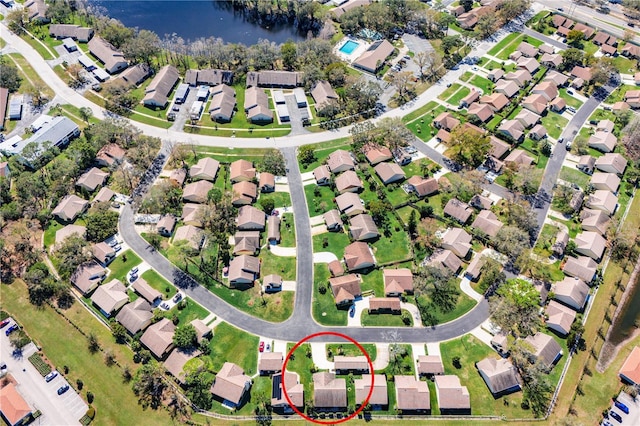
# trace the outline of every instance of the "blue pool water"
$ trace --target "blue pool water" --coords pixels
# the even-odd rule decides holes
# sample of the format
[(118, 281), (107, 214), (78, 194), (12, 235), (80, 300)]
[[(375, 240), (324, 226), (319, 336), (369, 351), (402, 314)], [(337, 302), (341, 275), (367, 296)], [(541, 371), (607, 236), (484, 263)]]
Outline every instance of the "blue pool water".
[(359, 45), (360, 44), (354, 41), (349, 40), (343, 44), (340, 48), (339, 51), (343, 53), (348, 55), (352, 53)]

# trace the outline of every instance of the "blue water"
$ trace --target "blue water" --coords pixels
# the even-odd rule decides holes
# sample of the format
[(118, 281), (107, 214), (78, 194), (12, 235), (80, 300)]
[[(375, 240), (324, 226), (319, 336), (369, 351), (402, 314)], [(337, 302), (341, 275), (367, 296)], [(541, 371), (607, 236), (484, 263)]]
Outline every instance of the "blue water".
[(339, 51), (348, 55), (350, 55), (359, 45), (360, 44), (354, 41), (348, 40), (340, 47)]
[(192, 40), (212, 37), (221, 38), (227, 42), (249, 45), (254, 44), (261, 39), (265, 39), (278, 43), (282, 43), (290, 39), (294, 41), (304, 39), (304, 35), (300, 35), (292, 25), (285, 24), (270, 28), (265, 28), (249, 20), (240, 12), (233, 10), (230, 2), (206, 0), (201, 1), (185, 0), (120, 0), (116, 1), (106, 0), (89, 0), (90, 4), (97, 6), (108, 16), (119, 20), (128, 27), (136, 27), (153, 31), (162, 38), (166, 35), (174, 34), (186, 40)]

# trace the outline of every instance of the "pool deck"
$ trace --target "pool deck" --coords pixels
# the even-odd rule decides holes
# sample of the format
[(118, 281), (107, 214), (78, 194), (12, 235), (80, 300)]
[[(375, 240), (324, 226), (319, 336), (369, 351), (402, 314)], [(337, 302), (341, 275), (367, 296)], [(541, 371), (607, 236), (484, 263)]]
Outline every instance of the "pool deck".
[[(346, 62), (350, 64), (356, 59), (364, 53), (369, 47), (370, 43), (366, 42), (365, 40), (353, 37), (346, 36), (338, 43), (334, 49), (334, 53), (341, 59)], [(348, 54), (339, 50), (341, 49), (346, 42), (351, 41), (359, 44), (352, 52)]]

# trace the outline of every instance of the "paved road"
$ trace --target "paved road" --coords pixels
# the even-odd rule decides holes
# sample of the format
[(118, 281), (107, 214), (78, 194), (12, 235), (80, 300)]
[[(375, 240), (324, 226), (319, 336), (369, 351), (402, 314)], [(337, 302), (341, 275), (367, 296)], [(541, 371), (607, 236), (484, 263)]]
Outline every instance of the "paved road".
[(547, 44), (551, 45), (559, 49), (565, 50), (570, 47), (568, 45), (550, 37), (531, 29), (527, 27), (524, 27), (522, 32), (527, 35), (539, 39), (543, 41)]
[[(551, 196), (553, 192), (553, 187), (556, 183), (558, 178), (565, 158), (567, 153), (566, 147), (566, 143), (573, 140), (579, 130), (601, 103), (601, 100), (591, 96), (587, 100), (577, 111), (562, 133), (561, 137), (565, 139), (563, 144), (558, 143), (554, 149), (552, 157), (548, 161), (539, 190), (539, 194), (545, 192)], [(539, 232), (541, 230), (550, 207), (550, 198), (539, 208), (535, 208)], [(616, 86), (608, 85), (602, 88), (609, 94), (614, 90)], [(601, 99), (607, 98), (605, 94)]]

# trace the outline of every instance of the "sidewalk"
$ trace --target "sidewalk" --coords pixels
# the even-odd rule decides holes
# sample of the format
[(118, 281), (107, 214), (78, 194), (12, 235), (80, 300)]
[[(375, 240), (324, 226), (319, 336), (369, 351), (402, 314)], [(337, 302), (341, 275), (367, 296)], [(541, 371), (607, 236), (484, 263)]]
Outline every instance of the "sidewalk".
[[(478, 302), (483, 299), (483, 295), (480, 294), (475, 291), (471, 286), (470, 280), (464, 276), (461, 281), (460, 286), (461, 290), (467, 295), (473, 299), (477, 302)], [(480, 254), (476, 254), (477, 257)]]
[(326, 347), (325, 343), (315, 343), (311, 342), (312, 358), (314, 363), (318, 369), (325, 370), (334, 370), (334, 363), (327, 360), (326, 355)]

